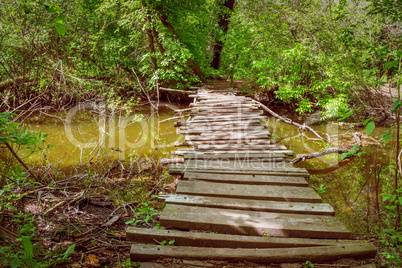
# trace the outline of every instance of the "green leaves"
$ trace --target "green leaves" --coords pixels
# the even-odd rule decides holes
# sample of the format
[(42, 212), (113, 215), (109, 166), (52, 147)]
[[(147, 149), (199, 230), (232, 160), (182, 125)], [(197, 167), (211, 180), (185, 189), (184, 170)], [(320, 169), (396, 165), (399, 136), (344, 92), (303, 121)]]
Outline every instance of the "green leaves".
[(48, 5), (44, 5), (45, 8), (47, 12), (52, 13), (60, 14), (60, 12), (61, 10), (59, 5), (58, 4), (54, 4), (49, 6)]
[(397, 100), (393, 103), (392, 108), (392, 113), (394, 113), (402, 106), (402, 102), (401, 100)]
[(58, 34), (63, 36), (64, 35), (66, 30), (66, 26), (62, 24), (62, 21), (61, 23), (57, 22), (56, 25), (56, 31)]
[(373, 120), (371, 119), (373, 118), (368, 118), (370, 119), (366, 119), (363, 123), (364, 126), (366, 126), (366, 135), (369, 136), (371, 135), (375, 128), (375, 124)]
[(375, 123), (372, 121), (371, 121), (367, 124), (366, 131), (367, 136), (370, 136), (373, 131), (374, 131), (375, 127)]
[(399, 62), (398, 60), (394, 61), (387, 62), (384, 64), (384, 68), (388, 69), (398, 66)]

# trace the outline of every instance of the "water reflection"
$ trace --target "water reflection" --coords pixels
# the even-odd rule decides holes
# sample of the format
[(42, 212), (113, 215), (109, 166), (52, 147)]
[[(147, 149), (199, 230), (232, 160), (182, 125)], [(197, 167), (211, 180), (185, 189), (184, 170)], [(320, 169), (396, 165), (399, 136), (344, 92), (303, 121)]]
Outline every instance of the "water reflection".
[[(173, 143), (182, 139), (176, 132), (173, 121), (163, 121), (174, 116), (176, 107), (162, 104), (158, 111), (149, 107), (141, 107), (134, 110), (131, 114), (121, 111), (112, 111), (108, 109), (86, 107), (82, 109), (71, 110), (67, 113), (47, 115), (42, 113), (31, 117), (24, 122), (29, 130), (38, 131), (49, 134), (46, 140), (50, 145), (56, 145), (47, 154), (47, 158), (50, 163), (62, 166), (69, 166), (84, 162), (93, 161), (103, 156), (124, 160), (132, 156), (155, 156), (155, 158), (167, 157), (174, 148)], [(40, 156), (35, 156), (30, 160), (35, 161), (40, 160)]]

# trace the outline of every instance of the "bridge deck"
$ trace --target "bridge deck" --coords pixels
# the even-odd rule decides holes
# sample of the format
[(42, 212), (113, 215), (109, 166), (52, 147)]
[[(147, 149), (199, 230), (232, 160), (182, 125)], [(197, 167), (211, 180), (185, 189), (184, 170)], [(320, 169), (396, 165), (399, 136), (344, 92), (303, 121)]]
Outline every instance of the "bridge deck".
[[(167, 196), (165, 200), (166, 206), (160, 218), (160, 224), (166, 230), (150, 230), (128, 227), (126, 238), (134, 242), (157, 244), (153, 245), (132, 244), (131, 257), (133, 261), (143, 261), (166, 257), (239, 261), (244, 260), (261, 263), (312, 261), (328, 261), (344, 257), (367, 258), (375, 256), (376, 248), (371, 244), (364, 241), (352, 240), (352, 235), (334, 216), (334, 209), (328, 204), (324, 204), (319, 196), (308, 184), (305, 179), (309, 176), (305, 169), (294, 167), (285, 160), (285, 155), (292, 153), (285, 146), (276, 144), (270, 137), (268, 130), (260, 123), (266, 119), (249, 98), (236, 96), (232, 93), (202, 89), (195, 95), (191, 117), (185, 122), (177, 122), (178, 132), (185, 135), (185, 142), (178, 145), (194, 146), (192, 149), (180, 150), (175, 153), (184, 157), (183, 164), (170, 165), (170, 173), (183, 175), (178, 184), (176, 194)], [(174, 246), (161, 245), (157, 242), (175, 240)]]

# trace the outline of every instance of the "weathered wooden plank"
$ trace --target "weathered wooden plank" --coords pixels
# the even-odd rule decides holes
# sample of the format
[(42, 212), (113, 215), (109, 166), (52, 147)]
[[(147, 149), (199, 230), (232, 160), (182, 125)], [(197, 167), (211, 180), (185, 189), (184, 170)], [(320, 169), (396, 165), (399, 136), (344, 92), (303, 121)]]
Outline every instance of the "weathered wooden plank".
[(200, 151), (210, 150), (208, 151), (220, 151), (218, 150), (225, 151), (236, 150), (252, 151), (262, 150), (260, 151), (276, 150), (274, 151), (283, 150), (287, 150), (287, 148), (283, 145), (274, 144), (272, 145), (254, 145), (250, 146), (242, 145), (239, 146), (235, 144), (226, 144), (222, 145), (201, 145), (196, 148)]
[(319, 203), (288, 202), (278, 201), (254, 200), (231, 198), (204, 196), (198, 196), (179, 194), (171, 195), (165, 198), (165, 203), (192, 206), (206, 207), (230, 209), (237, 209), (251, 211), (274, 212), (282, 213), (299, 214), (322, 215), (327, 215), (334, 216), (335, 214), (334, 209), (329, 204)]
[(255, 113), (251, 113), (243, 114), (245, 113), (232, 114), (212, 115), (208, 114), (204, 115), (196, 115), (192, 116), (192, 120), (191, 121), (203, 120), (212, 119), (230, 119), (230, 120), (239, 118), (242, 119), (251, 119), (249, 118), (256, 119), (265, 119), (268, 117), (259, 115), (259, 113), (253, 112)]
[(236, 114), (244, 114), (242, 115), (251, 114), (256, 114), (260, 115), (264, 113), (263, 112), (262, 110), (246, 108), (241, 107), (237, 107), (222, 109), (217, 108), (213, 107), (209, 108), (202, 108), (199, 107), (191, 109), (191, 114), (196, 115), (208, 115), (216, 113), (217, 114), (227, 115)]
[[(176, 153), (183, 155), (200, 155), (211, 156), (213, 157), (217, 155), (228, 155), (228, 157), (231, 155), (242, 157), (269, 157), (272, 155), (278, 154), (289, 155), (293, 154), (293, 151), (289, 150), (285, 150), (253, 151), (208, 151), (204, 152), (196, 151), (192, 149), (187, 150), (185, 149), (181, 149)], [(172, 154), (177, 152), (173, 151)]]
[(225, 105), (220, 104), (216, 104), (200, 103), (190, 103), (189, 107), (193, 107), (194, 111), (207, 111), (212, 110), (212, 109), (217, 111), (222, 110), (244, 109), (254, 110), (258, 110), (260, 109), (258, 105), (247, 103), (223, 104)]
[(236, 170), (228, 169), (210, 169), (212, 168), (204, 169), (198, 168), (193, 166), (189, 167), (182, 164), (174, 164), (169, 166), (169, 174), (182, 174), (185, 172), (200, 172), (204, 173), (227, 174), (245, 174), (256, 175), (291, 176), (298, 176), (305, 177), (309, 175), (307, 171), (303, 169), (298, 170), (278, 169), (263, 170), (253, 169), (254, 170), (248, 169), (240, 169)]
[(163, 258), (174, 258), (183, 259), (188, 258), (202, 260), (211, 260), (235, 262), (240, 262), (246, 260), (250, 262), (261, 263), (265, 264), (278, 263), (307, 262), (307, 260), (313, 262), (324, 262), (336, 260), (340, 258), (374, 258), (376, 254), (376, 248), (371, 244), (362, 244), (358, 245), (352, 245), (346, 244), (339, 246), (305, 247), (299, 248), (257, 249), (245, 248), (238, 249), (218, 248), (196, 247), (169, 246), (153, 245), (132, 245), (130, 253), (130, 257), (132, 261), (148, 261)]
[(270, 134), (266, 129), (261, 126), (255, 125), (256, 126), (246, 127), (242, 127), (238, 128), (227, 126), (229, 127), (224, 127), (220, 126), (216, 127), (204, 127), (198, 128), (200, 127), (195, 127), (192, 129), (187, 130), (183, 129), (178, 129), (175, 131), (179, 134), (184, 135), (200, 135), (206, 133), (210, 134), (215, 133), (219, 134), (236, 132), (237, 133), (259, 132), (265, 131), (266, 135), (270, 135)]
[(351, 234), (335, 217), (319, 215), (305, 215), (281, 213), (275, 213), (213, 208), (167, 204), (160, 218), (160, 225), (166, 227), (185, 229), (211, 231), (221, 233), (262, 236), (263, 234), (267, 234), (271, 237), (289, 237), (335, 239), (349, 239)]
[(174, 123), (175, 127), (184, 126), (185, 126), (190, 129), (194, 127), (208, 127), (206, 128), (213, 127), (218, 127), (222, 126), (227, 127), (234, 127), (238, 126), (245, 127), (259, 125), (265, 126), (260, 122), (262, 121), (255, 119), (257, 120), (243, 121), (238, 121), (234, 120), (234, 121), (230, 120), (222, 121), (218, 121), (214, 122), (210, 121), (202, 121), (196, 122), (192, 121), (188, 121), (182, 122), (184, 121), (179, 121)]
[(184, 179), (193, 180), (200, 180), (214, 182), (223, 182), (237, 184), (267, 185), (279, 185), (286, 186), (284, 185), (292, 186), (307, 187), (308, 184), (304, 177), (280, 176), (257, 175), (245, 174), (216, 174), (212, 173), (192, 172), (184, 172)]
[(261, 237), (255, 236), (250, 236), (223, 234), (199, 232), (192, 232), (176, 230), (138, 228), (134, 227), (128, 227), (126, 233), (126, 239), (133, 242), (151, 244), (158, 244), (164, 240), (168, 241), (175, 240), (174, 245), (177, 246), (187, 246), (223, 248), (287, 248), (308, 247), (331, 246), (355, 245), (357, 246), (369, 244), (365, 241), (357, 240), (342, 240), (320, 239), (296, 238)]
[(320, 197), (313, 189), (308, 187), (288, 186), (278, 186), (276, 185), (268, 186), (241, 184), (235, 184), (200, 181), (179, 181), (176, 192), (178, 194), (184, 194), (202, 196), (220, 197), (235, 198), (255, 200), (283, 201), (292, 202), (300, 202), (321, 203), (322, 201)]
[[(229, 140), (221, 139), (223, 140), (219, 140), (213, 139), (215, 140), (209, 140), (206, 139), (198, 141), (193, 141), (175, 142), (174, 145), (175, 147), (188, 146), (196, 146), (204, 144), (212, 144), (210, 145), (217, 144), (227, 144)], [(257, 145), (268, 144), (272, 144), (272, 140), (262, 139), (252, 139), (250, 140), (239, 140), (231, 141), (240, 144)]]
[(193, 169), (199, 168), (197, 169), (226, 170), (273, 170), (284, 170), (292, 172), (301, 172), (306, 173), (305, 169), (292, 167), (294, 166), (287, 162), (283, 162), (271, 161), (270, 157), (263, 159), (246, 159), (240, 160), (218, 159), (188, 159), (183, 167)]
[(255, 124), (263, 122), (265, 122), (268, 120), (266, 116), (252, 116), (248, 117), (242, 116), (243, 117), (237, 116), (228, 117), (224, 116), (218, 116), (206, 117), (204, 116), (200, 117), (196, 116), (191, 118), (191, 120), (187, 121), (190, 125), (194, 125), (197, 124), (201, 125), (203, 124), (216, 125), (225, 124), (223, 123), (234, 125), (232, 124), (242, 125), (251, 124)]
[(257, 159), (278, 158), (283, 159), (285, 156), (285, 154), (277, 152), (272, 153), (246, 152), (233, 152), (229, 153), (225, 152), (200, 152), (194, 151), (192, 152), (187, 152), (183, 154), (185, 159), (237, 159), (241, 160), (246, 159)]
[[(186, 141), (190, 141), (217, 140), (233, 140), (231, 141), (240, 140), (251, 140), (249, 141), (256, 139), (272, 139), (270, 138), (268, 133), (237, 133), (235, 132), (231, 133), (229, 132), (225, 134), (209, 133), (205, 133), (201, 135), (196, 135), (192, 136), (186, 135), (185, 138)], [(271, 142), (274, 143), (275, 141)]]

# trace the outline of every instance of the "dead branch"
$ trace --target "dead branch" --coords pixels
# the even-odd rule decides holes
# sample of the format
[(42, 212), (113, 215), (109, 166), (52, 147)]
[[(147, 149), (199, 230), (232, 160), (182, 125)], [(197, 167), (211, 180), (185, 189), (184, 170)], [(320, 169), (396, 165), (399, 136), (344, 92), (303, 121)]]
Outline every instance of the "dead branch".
[(259, 102), (255, 100), (251, 100), (254, 102), (260, 107), (264, 109), (267, 112), (276, 118), (285, 123), (296, 126), (297, 127), (303, 131), (309, 131), (313, 133), (315, 135), (321, 140), (325, 140), (323, 137), (318, 134), (315, 130), (308, 126), (299, 124), (287, 118), (284, 118), (280, 116), (271, 110), (260, 102)]
[(46, 215), (47, 215), (52, 212), (56, 209), (68, 203), (73, 203), (83, 198), (84, 194), (85, 194), (85, 190), (84, 190), (79, 193), (73, 198), (70, 198), (62, 201), (58, 203), (54, 206), (46, 211), (45, 214)]
[(175, 164), (177, 164), (184, 163), (184, 159), (182, 158), (164, 158), (160, 159), (160, 165)]
[(309, 154), (299, 154), (290, 162), (294, 164), (307, 159), (310, 159), (323, 156), (329, 154), (337, 153), (338, 154), (346, 153), (350, 150), (347, 149), (335, 148), (330, 148), (323, 151)]
[(157, 123), (162, 123), (173, 120), (180, 119), (186, 116), (175, 116), (177, 117), (173, 117), (162, 120)]
[(29, 173), (35, 180), (37, 182), (39, 182), (43, 184), (43, 182), (31, 171), (17, 154), (14, 150), (9, 143), (5, 142), (4, 143), (4, 144), (15, 158)]
[(194, 91), (190, 91), (175, 89), (167, 88), (163, 87), (159, 87), (160, 90), (171, 92), (178, 93), (187, 94), (191, 94), (195, 93)]

